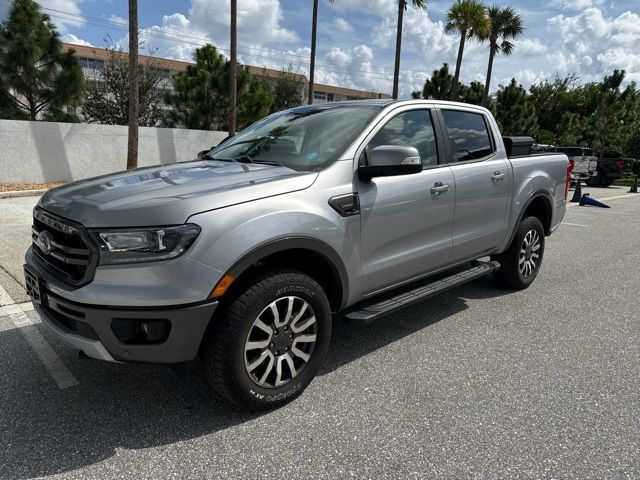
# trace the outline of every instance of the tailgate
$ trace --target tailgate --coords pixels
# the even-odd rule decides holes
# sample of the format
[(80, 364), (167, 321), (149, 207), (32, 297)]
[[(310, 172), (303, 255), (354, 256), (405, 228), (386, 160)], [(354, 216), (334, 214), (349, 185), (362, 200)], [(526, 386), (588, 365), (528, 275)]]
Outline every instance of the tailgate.
[(632, 176), (633, 174), (633, 161), (629, 160), (623, 160), (621, 161), (620, 170), (621, 176)]
[(596, 167), (592, 169), (591, 166), (591, 161), (590, 163), (591, 158), (586, 156), (572, 156), (568, 158), (572, 164), (573, 163), (574, 167), (572, 173), (577, 174), (575, 173), (587, 174), (592, 171), (597, 169), (597, 161), (596, 163)]

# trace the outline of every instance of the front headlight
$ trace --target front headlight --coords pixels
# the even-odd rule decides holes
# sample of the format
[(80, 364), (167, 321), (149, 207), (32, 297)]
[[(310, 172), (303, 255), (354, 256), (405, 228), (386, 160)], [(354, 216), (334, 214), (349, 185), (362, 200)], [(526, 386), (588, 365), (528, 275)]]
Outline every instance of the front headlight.
[(90, 230), (90, 233), (100, 248), (100, 265), (106, 265), (166, 260), (178, 257), (187, 250), (201, 231), (200, 227), (194, 224), (179, 225), (181, 226), (132, 229), (104, 229)]

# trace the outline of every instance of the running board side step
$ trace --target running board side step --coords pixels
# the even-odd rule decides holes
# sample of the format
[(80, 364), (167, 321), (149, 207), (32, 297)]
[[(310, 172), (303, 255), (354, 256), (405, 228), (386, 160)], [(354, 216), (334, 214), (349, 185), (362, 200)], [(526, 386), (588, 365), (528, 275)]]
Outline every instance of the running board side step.
[(474, 266), (467, 270), (452, 275), (437, 281), (406, 291), (395, 296), (367, 306), (359, 310), (351, 312), (345, 315), (345, 318), (351, 321), (367, 323), (398, 310), (431, 297), (437, 294), (471, 281), (500, 269), (500, 263), (496, 261), (491, 261), (487, 262), (474, 262)]

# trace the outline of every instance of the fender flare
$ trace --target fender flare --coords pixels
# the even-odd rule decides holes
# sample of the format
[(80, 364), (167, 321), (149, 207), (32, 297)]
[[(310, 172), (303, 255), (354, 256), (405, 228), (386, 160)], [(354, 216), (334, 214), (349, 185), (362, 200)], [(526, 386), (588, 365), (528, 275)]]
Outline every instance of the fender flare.
[(511, 243), (515, 235), (517, 229), (524, 216), (524, 214), (533, 201), (540, 197), (545, 198), (549, 205), (551, 212), (552, 217), (553, 215), (553, 200), (550, 194), (545, 190), (539, 190), (534, 192), (522, 207), (517, 219), (512, 228), (512, 230), (509, 236), (508, 242), (506, 242), (506, 249)]
[(346, 268), (339, 254), (329, 245), (324, 242), (311, 237), (297, 236), (289, 236), (266, 242), (250, 251), (237, 261), (226, 271), (236, 279), (252, 266), (267, 257), (276, 253), (294, 249), (310, 251), (322, 257), (332, 269), (335, 277), (339, 280), (341, 296), (340, 301), (339, 310), (343, 309), (349, 297), (349, 279)]

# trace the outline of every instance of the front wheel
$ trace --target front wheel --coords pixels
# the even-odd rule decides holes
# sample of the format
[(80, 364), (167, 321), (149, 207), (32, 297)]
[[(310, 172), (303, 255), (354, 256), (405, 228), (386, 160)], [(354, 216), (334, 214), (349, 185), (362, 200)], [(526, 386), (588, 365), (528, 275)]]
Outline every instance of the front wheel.
[(506, 251), (501, 254), (493, 256), (492, 260), (497, 260), (501, 265), (500, 270), (494, 272), (494, 277), (501, 285), (517, 290), (529, 287), (538, 274), (543, 259), (545, 240), (543, 225), (538, 218), (530, 216), (523, 219), (520, 223), (512, 242)]
[(264, 410), (282, 405), (298, 397), (313, 379), (320, 367), (327, 351), (331, 333), (331, 313), (328, 300), (321, 286), (307, 275), (291, 270), (272, 270), (262, 272), (243, 282), (236, 291), (235, 295), (213, 319), (214, 325), (205, 339), (203, 350), (205, 369), (209, 382), (222, 397), (245, 409), (252, 410)]

